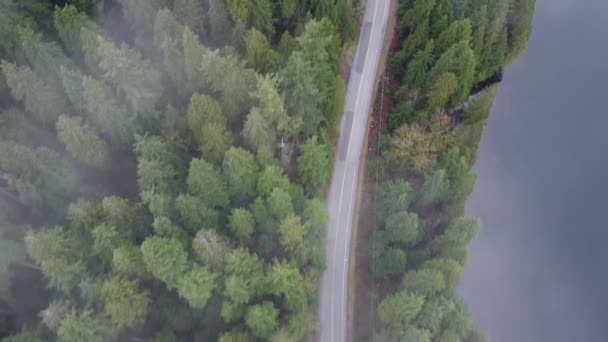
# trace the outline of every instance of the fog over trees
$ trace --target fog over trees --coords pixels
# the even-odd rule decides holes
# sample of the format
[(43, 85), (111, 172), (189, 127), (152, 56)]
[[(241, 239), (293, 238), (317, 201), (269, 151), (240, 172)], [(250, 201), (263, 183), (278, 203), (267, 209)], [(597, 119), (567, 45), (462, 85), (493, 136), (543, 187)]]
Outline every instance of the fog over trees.
[(302, 341), (315, 330), (318, 289), (325, 258), (322, 243), (328, 214), (320, 197), (331, 173), (332, 155), (328, 134), (342, 110), (344, 81), (338, 74), (338, 55), (343, 44), (352, 42), (355, 31), (353, 1), (233, 0), (86, 0), (80, 1), (0, 0), (0, 254), (0, 335), (7, 341), (135, 341)]

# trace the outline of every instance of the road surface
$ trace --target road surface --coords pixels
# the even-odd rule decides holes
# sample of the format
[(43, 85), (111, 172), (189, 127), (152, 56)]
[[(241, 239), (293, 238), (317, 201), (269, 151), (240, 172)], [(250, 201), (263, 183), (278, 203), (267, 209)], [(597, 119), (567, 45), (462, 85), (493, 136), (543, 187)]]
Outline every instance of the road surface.
[(367, 128), (368, 119), (373, 97), (380, 59), (382, 54), (391, 0), (367, 0), (367, 5), (348, 85), (338, 144), (338, 151), (334, 165), (334, 169), (327, 206), (329, 211), (329, 221), (326, 242), (326, 250), (327, 268), (322, 278), (320, 310), (320, 342), (344, 342), (347, 338), (347, 317), (348, 263), (352, 228), (357, 216), (354, 212), (358, 194), (358, 185), (359, 169)]

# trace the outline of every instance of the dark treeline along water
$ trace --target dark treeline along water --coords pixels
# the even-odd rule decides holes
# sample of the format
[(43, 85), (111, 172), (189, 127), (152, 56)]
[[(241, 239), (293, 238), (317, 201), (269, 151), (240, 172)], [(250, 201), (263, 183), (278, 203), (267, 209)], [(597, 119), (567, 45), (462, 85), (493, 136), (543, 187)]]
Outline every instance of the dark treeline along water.
[(478, 183), (468, 203), (469, 214), (481, 217), (484, 227), (477, 240), (472, 243), (470, 257), (461, 284), (461, 292), (469, 306), (478, 325), (489, 333), (492, 341), (538, 342), (543, 341), (608, 341), (606, 318), (608, 310), (608, 269), (605, 265), (608, 255), (606, 247), (608, 212), (606, 208), (608, 161), (604, 148), (608, 145), (605, 82), (608, 75), (608, 48), (605, 43), (608, 30), (608, 0), (539, 0), (537, 6), (534, 27), (527, 50), (515, 64), (507, 69), (487, 127), (482, 140), (477, 163)]

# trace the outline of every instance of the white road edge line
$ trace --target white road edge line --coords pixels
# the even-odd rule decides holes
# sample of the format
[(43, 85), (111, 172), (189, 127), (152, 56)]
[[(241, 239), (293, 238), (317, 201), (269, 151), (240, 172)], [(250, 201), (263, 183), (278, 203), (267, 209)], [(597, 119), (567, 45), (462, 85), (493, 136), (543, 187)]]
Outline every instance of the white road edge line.
[[(370, 30), (370, 34), (365, 57), (363, 68), (359, 82), (359, 86), (357, 92), (357, 98), (355, 102), (355, 107), (353, 111), (353, 119), (351, 123), (351, 129), (350, 131), (345, 154), (344, 169), (342, 177), (343, 179), (340, 190), (340, 198), (338, 207), (338, 211), (336, 227), (336, 232), (334, 242), (333, 261), (332, 265), (336, 265), (336, 245), (338, 236), (343, 196), (346, 172), (346, 167), (348, 160), (348, 153), (354, 125), (360, 98), (360, 93), (362, 86), (363, 75), (365, 74), (371, 44), (376, 20), (378, 5), (381, 0), (377, 0), (372, 18), (372, 26)], [(334, 297), (332, 293), (331, 298), (331, 314), (330, 335), (333, 340), (334, 322)], [(332, 278), (332, 290), (335, 286), (335, 276), (332, 272), (331, 276)]]

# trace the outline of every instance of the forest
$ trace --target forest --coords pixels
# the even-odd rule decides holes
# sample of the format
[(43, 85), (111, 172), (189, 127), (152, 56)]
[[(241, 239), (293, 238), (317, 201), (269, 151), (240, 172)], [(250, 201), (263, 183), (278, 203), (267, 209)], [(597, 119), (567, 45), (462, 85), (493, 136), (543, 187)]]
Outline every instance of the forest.
[(343, 46), (352, 43), (355, 33), (355, 10), (352, 0), (26, 0), (0, 0), (0, 338), (7, 342), (64, 341), (68, 342), (123, 341), (301, 341), (315, 334), (319, 281), (325, 266), (323, 243), (327, 217), (323, 197), (333, 158), (329, 134), (342, 111), (345, 82), (338, 72), (338, 57)]
[(459, 297), (456, 289), (462, 269), (467, 259), (467, 246), (481, 227), (478, 219), (464, 216), (465, 201), (475, 185), (476, 177), (471, 171), (480, 139), (502, 76), (502, 67), (513, 62), (526, 46), (535, 9), (535, 0), (399, 0), (398, 20), (388, 65), (390, 108), (378, 141), (379, 154), (370, 156), (371, 174), (378, 170), (374, 183), (371, 215), (376, 218), (373, 236), (368, 245), (369, 263), (375, 285), (379, 287), (374, 319), (378, 321), (372, 334), (375, 341), (470, 342), (486, 341), (487, 337), (476, 329), (466, 306)]

